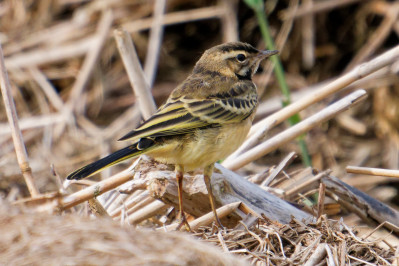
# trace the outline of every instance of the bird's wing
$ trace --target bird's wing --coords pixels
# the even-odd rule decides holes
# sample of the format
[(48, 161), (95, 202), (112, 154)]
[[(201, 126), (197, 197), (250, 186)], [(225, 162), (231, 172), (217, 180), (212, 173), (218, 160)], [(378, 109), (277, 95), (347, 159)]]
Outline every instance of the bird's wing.
[[(236, 84), (227, 92), (211, 95), (205, 99), (193, 99), (182, 96), (176, 99), (171, 99), (164, 105), (155, 114), (136, 129), (130, 132), (119, 140), (135, 140), (146, 137), (155, 137), (177, 135), (189, 133), (200, 128), (213, 127), (217, 127), (227, 123), (236, 123), (246, 119), (252, 114), (256, 107), (257, 103), (256, 88), (252, 82), (247, 84)], [(255, 92), (253, 93), (247, 93), (248, 90)]]

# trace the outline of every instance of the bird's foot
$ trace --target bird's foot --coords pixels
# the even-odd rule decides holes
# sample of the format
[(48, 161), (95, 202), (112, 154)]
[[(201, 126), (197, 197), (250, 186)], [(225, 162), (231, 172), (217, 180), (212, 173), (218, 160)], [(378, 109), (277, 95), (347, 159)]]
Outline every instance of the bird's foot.
[(184, 225), (186, 229), (188, 232), (192, 232), (192, 231), (188, 222), (185, 215), (183, 215), (185, 214), (181, 215), (181, 220), (179, 224), (176, 229), (176, 231), (179, 231), (183, 225)]

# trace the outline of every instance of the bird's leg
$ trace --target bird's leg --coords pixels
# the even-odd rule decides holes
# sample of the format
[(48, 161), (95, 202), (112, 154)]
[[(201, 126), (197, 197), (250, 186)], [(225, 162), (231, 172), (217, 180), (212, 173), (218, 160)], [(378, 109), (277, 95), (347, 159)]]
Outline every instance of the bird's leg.
[(180, 223), (177, 228), (178, 231), (180, 229), (182, 225), (185, 225), (187, 231), (191, 231), (191, 229), (188, 223), (185, 215), (183, 209), (183, 198), (182, 194), (183, 190), (182, 184), (183, 186), (183, 176), (184, 170), (183, 166), (179, 165), (176, 165), (175, 169), (177, 182), (178, 184), (178, 193), (179, 205)]
[(213, 172), (214, 166), (214, 164), (212, 164), (204, 168), (204, 179), (207, 189), (211, 205), (212, 210), (214, 214), (217, 225), (222, 229), (224, 228), (218, 217), (215, 207), (215, 203), (210, 180)]

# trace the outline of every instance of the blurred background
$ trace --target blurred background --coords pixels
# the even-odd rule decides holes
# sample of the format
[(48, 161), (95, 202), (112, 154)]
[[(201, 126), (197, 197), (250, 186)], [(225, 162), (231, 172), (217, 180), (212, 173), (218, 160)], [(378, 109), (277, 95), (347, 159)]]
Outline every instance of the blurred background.
[[(223, 42), (239, 40), (247, 42), (260, 49), (266, 49), (255, 13), (244, 1), (230, 0), (213, 1), (193, 0), (146, 1), (142, 0), (87, 1), (83, 0), (2, 0), (0, 4), (0, 37), (23, 135), (36, 183), (41, 192), (58, 190), (58, 185), (54, 171), (63, 179), (70, 172), (79, 167), (126, 145), (116, 140), (140, 124), (142, 118), (113, 36), (113, 29), (122, 28), (129, 32), (151, 86), (158, 107), (178, 84), (185, 79), (204, 50)], [(399, 44), (399, 1), (368, 0), (267, 0), (264, 8), (269, 22), (269, 29), (276, 43), (294, 101), (360, 64)], [(395, 65), (380, 71), (371, 78), (351, 86), (344, 91), (300, 113), (302, 118), (314, 113), (354, 89), (363, 88), (369, 92), (369, 98), (355, 108), (312, 130), (306, 135), (305, 139), (314, 168), (321, 170), (331, 168), (334, 175), (344, 178), (349, 183), (388, 203), (399, 205), (398, 184), (396, 179), (346, 175), (345, 166), (350, 165), (398, 169), (399, 125), (399, 65)], [(20, 198), (28, 195), (16, 158), (4, 107), (1, 100), (0, 111), (0, 188), (2, 195)], [(254, 80), (261, 95), (261, 102), (256, 119), (260, 119), (281, 108), (281, 94), (269, 63), (265, 63)], [(291, 151), (299, 152), (298, 144), (294, 141), (240, 170), (244, 176), (263, 172), (277, 164)], [(299, 156), (286, 170), (290, 172), (304, 168)], [(128, 166), (130, 162), (102, 172), (103, 178)], [(272, 130), (272, 135), (288, 127), (287, 123)], [(163, 27), (153, 27), (156, 18)]]

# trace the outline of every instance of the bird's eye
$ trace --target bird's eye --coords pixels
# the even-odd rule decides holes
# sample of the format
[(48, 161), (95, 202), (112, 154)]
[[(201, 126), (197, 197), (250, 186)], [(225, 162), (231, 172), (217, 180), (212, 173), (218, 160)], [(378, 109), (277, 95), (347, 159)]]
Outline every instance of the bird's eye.
[(241, 62), (245, 61), (246, 57), (244, 54), (238, 54), (236, 57), (236, 59), (240, 62)]

